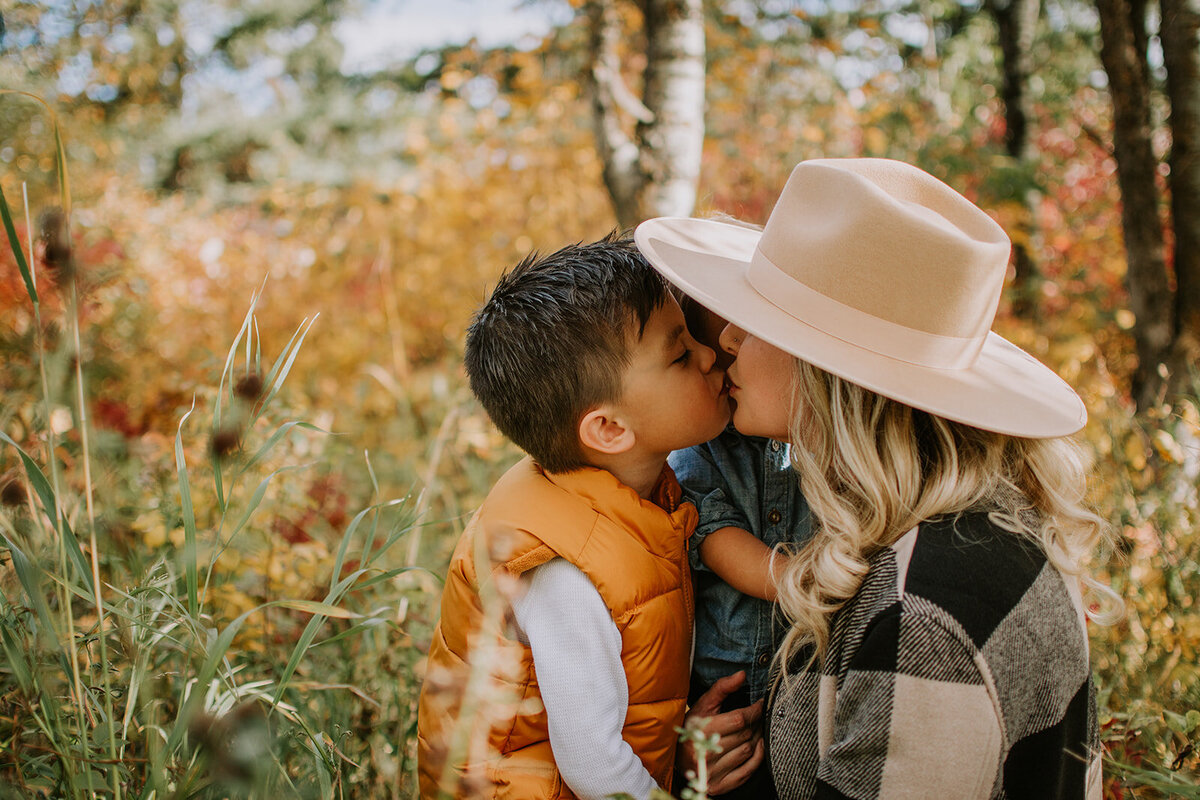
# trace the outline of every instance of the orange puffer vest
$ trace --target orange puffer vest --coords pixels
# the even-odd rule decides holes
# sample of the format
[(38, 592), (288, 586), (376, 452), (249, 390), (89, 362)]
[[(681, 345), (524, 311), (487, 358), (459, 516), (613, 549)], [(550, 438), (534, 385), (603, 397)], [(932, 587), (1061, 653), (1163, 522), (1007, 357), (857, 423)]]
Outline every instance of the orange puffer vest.
[[(670, 789), (677, 739), (674, 727), (682, 724), (687, 698), (694, 606), (685, 543), (697, 523), (694, 506), (680, 503), (681, 492), (672, 472), (666, 466), (649, 503), (606, 471), (591, 468), (564, 474), (547, 474), (526, 458), (509, 470), (496, 484), (462, 536), (452, 558), (443, 593), (441, 619), (433, 635), (418, 711), (418, 764), (422, 799), (442, 796), (530, 800), (574, 797), (555, 767), (530, 648), (516, 638), (508, 599), (519, 589), (519, 575), (556, 557), (565, 558), (588, 576), (609, 609), (622, 637), (622, 660), (629, 688), (629, 705), (622, 735), (660, 786)], [(487, 560), (491, 569), (478, 573), (476, 565)]]

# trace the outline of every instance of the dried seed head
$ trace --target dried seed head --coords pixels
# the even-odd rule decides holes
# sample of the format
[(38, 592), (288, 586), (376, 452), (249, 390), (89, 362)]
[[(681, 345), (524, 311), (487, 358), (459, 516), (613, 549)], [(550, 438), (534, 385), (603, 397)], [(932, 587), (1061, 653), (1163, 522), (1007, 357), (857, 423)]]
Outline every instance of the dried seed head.
[(241, 444), (239, 431), (232, 428), (226, 428), (213, 433), (211, 440), (211, 449), (214, 455), (219, 458), (227, 457), (239, 449)]
[(42, 247), (42, 259), (44, 264), (54, 275), (56, 280), (60, 282), (70, 277), (73, 271), (73, 257), (67, 215), (59, 208), (50, 208), (40, 216), (40, 240)]
[(235, 388), (235, 394), (240, 398), (249, 402), (256, 401), (262, 393), (263, 387), (263, 379), (258, 373), (252, 372), (247, 374), (237, 381)]
[(189, 736), (196, 742), (201, 742), (206, 743), (217, 724), (217, 718), (206, 712), (198, 712), (190, 721), (188, 727)]
[(25, 503), (26, 497), (26, 493), (19, 480), (15, 478), (6, 478), (0, 484), (0, 505), (11, 507), (16, 507), (21, 506)]

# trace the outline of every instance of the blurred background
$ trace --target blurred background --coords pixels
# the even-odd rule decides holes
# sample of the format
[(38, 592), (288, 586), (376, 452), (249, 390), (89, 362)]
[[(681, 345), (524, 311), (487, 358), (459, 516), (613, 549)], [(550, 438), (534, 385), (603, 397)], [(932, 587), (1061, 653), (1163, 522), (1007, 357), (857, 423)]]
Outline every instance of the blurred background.
[(0, 256), (0, 482), (4, 549), (0, 553), (0, 796), (413, 796), (414, 707), (443, 571), (457, 535), (492, 481), (518, 457), (470, 397), (460, 364), (464, 329), (498, 275), (532, 250), (549, 251), (660, 214), (724, 213), (762, 224), (795, 162), (818, 156), (885, 156), (910, 161), (937, 175), (994, 215), (1015, 241), (1013, 265), (995, 329), (1057, 369), (1085, 398), (1091, 417), (1082, 437), (1096, 465), (1091, 498), (1116, 535), (1095, 570), (1128, 601), (1128, 621), (1092, 631), (1107, 760), (1106, 797), (1197, 796), (1200, 734), (1197, 483), (1200, 477), (1200, 427), (1195, 380), (1200, 329), (1200, 126), (1200, 52), (1194, 3), (1169, 0), (305, 0), (10, 0), (0, 32), (0, 183), (12, 226)]

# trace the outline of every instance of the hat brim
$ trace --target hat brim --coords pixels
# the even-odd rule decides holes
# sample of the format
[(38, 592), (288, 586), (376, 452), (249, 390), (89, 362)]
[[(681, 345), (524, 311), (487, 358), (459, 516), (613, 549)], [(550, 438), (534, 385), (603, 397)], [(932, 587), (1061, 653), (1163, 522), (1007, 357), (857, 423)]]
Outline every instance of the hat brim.
[(757, 230), (715, 220), (664, 217), (649, 220), (636, 227), (635, 240), (642, 253), (660, 273), (684, 292), (725, 319), (802, 360), (874, 392), (938, 416), (986, 430), (1027, 438), (1046, 438), (1073, 434), (1086, 424), (1086, 407), (1073, 389), (1044, 364), (995, 333), (990, 331), (978, 359), (966, 369), (939, 369), (906, 362), (868, 350), (828, 334), (774, 305), (746, 280), (746, 271), (762, 232)]

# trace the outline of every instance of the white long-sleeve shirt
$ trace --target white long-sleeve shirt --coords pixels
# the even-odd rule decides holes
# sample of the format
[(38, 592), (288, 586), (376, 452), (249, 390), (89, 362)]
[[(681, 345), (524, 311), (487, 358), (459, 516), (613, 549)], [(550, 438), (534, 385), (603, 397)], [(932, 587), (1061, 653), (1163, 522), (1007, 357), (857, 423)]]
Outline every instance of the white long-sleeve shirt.
[(621, 734), (628, 708), (628, 687), (621, 659), (621, 637), (598, 591), (582, 571), (559, 557), (526, 573), (528, 589), (512, 606), (521, 639), (531, 647), (541, 695), (546, 709), (551, 749), (563, 780), (581, 800), (599, 800), (615, 793), (625, 792), (640, 800), (645, 800), (657, 784)]

